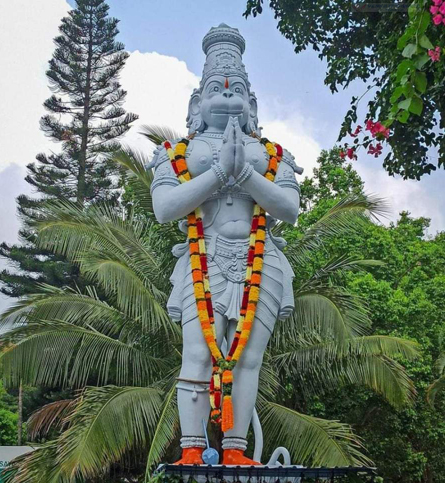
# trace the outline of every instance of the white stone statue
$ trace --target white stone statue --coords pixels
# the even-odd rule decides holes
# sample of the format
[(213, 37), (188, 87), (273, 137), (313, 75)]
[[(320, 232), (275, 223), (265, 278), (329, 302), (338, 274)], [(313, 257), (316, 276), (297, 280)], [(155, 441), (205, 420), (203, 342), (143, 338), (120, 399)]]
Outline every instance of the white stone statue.
[[(185, 159), (192, 180), (181, 183), (173, 166), (170, 152), (164, 147), (157, 150), (152, 165), (156, 168), (152, 191), (155, 215), (160, 223), (182, 219), (198, 208), (202, 214), (208, 275), (217, 344), (224, 351), (231, 346), (239, 319), (245, 284), (247, 261), (255, 202), (268, 213), (268, 226), (275, 218), (293, 224), (297, 218), (299, 207), (299, 188), (294, 172), (301, 173), (290, 153), (284, 150), (273, 182), (264, 176), (272, 157), (259, 136), (256, 98), (250, 87), (242, 58), (246, 43), (237, 30), (223, 24), (210, 30), (203, 40), (203, 48), (206, 58), (200, 88), (194, 90), (190, 100), (187, 121), (190, 133)], [(231, 396), (233, 412), (233, 427), (225, 431), (222, 443), (224, 464), (249, 465), (258, 463), (244, 456), (247, 431), (253, 415), (258, 388), (258, 380), (264, 352), (276, 321), (290, 316), (294, 306), (292, 287), (293, 272), (282, 251), (283, 245), (266, 231), (259, 297), (255, 307), (255, 316), (245, 349), (233, 370), (233, 386)], [(181, 445), (183, 451), (182, 464), (202, 464), (202, 453), (205, 446), (203, 420), (208, 421), (210, 412), (209, 383), (212, 373), (212, 359), (199, 317), (192, 273), (189, 244), (175, 246), (174, 254), (179, 258), (171, 278), (173, 288), (168, 304), (169, 316), (182, 323), (183, 337), (182, 368), (177, 386), (179, 410), (182, 434)], [(173, 151), (180, 140), (173, 140), (171, 144)], [(221, 398), (225, 397), (223, 385)]]

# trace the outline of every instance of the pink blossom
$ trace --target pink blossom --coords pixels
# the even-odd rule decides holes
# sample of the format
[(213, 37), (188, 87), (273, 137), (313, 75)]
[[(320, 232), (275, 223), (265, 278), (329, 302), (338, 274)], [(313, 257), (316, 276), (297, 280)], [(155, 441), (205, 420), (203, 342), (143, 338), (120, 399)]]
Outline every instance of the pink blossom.
[(436, 6), (440, 6), (443, 2), (443, 0), (432, 0), (432, 3)]
[(433, 50), (431, 49), (428, 50), (428, 54), (433, 62), (436, 62), (440, 60), (441, 50), (439, 46), (435, 46), (437, 47)]
[(355, 153), (354, 148), (353, 149), (352, 147), (347, 149), (347, 154), (348, 158), (353, 159), (357, 159), (357, 157)]
[(445, 3), (444, 3), (440, 6), (439, 11), (442, 15), (445, 15)]
[(377, 143), (375, 146), (371, 145), (369, 146), (368, 150), (368, 154), (374, 155), (374, 157), (378, 157), (382, 152), (382, 147), (381, 143)]
[(441, 14), (438, 14), (433, 17), (433, 23), (436, 25), (440, 25), (438, 24), (442, 23), (442, 20), (443, 18)]
[(343, 159), (345, 158), (346, 154), (342, 149), (339, 154), (340, 158)]
[(439, 13), (439, 7), (437, 6), (431, 6), (430, 9), (431, 14), (435, 15)]
[(373, 137), (380, 136), (378, 137), (384, 136), (382, 137), (388, 138), (389, 136), (389, 128), (387, 128), (378, 121), (374, 123), (373, 121), (369, 120), (366, 123), (366, 129), (370, 131)]
[(362, 126), (358, 125), (355, 130), (354, 133), (350, 133), (350, 136), (353, 137), (357, 137), (357, 135), (361, 132), (362, 128)]

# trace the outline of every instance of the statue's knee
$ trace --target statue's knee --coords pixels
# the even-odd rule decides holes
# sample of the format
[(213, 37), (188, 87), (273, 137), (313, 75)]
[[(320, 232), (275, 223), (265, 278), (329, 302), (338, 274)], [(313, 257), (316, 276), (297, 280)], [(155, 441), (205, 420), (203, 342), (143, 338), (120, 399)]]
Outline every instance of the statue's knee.
[(212, 365), (211, 362), (211, 356), (209, 350), (205, 344), (188, 344), (184, 346), (182, 358), (182, 362), (181, 377), (184, 377), (195, 380), (205, 380), (210, 378)]
[(256, 351), (250, 351), (246, 350), (241, 357), (239, 364), (239, 368), (244, 370), (259, 371), (261, 367), (263, 358), (263, 354)]

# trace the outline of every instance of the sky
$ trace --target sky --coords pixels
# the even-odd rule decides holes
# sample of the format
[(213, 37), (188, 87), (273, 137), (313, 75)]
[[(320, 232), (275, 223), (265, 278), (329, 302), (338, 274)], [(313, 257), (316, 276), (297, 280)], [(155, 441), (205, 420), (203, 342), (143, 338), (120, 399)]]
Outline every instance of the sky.
[[(130, 55), (121, 76), (121, 83), (128, 92), (126, 110), (139, 114), (140, 119), (122, 142), (149, 154), (150, 146), (137, 131), (140, 124), (166, 125), (184, 133), (188, 101), (193, 88), (198, 85), (204, 61), (201, 43), (203, 37), (211, 27), (224, 22), (239, 29), (246, 40), (246, 50), (243, 59), (259, 103), (259, 117), (264, 135), (280, 143), (296, 157), (297, 164), (305, 169), (304, 175), (310, 176), (321, 149), (329, 149), (335, 144), (342, 119), (348, 109), (351, 95), (361, 95), (366, 87), (359, 82), (333, 96), (324, 82), (325, 65), (312, 50), (295, 55), (291, 43), (280, 34), (271, 10), (265, 8), (264, 13), (256, 18), (242, 16), (245, 0), (192, 0), (109, 0), (110, 14), (120, 19), (118, 39), (124, 43)], [(54, 48), (53, 42), (61, 19), (75, 3), (71, 0), (15, 0), (2, 5), (0, 19), (0, 57), (3, 68), (0, 78), (1, 107), (0, 115), (0, 240), (15, 244), (19, 227), (15, 199), (20, 194), (33, 192), (24, 180), (27, 164), (33, 161), (37, 153), (58, 149), (39, 129), (39, 119), (45, 113), (41, 103), (50, 95), (45, 71)], [(436, 172), (418, 182), (389, 177), (381, 165), (382, 161), (360, 152), (355, 167), (364, 180), (367, 191), (387, 198), (393, 208), (388, 221), (396, 220), (399, 211), (408, 210), (415, 216), (431, 217), (430, 235), (445, 229), (445, 171)], [(10, 302), (3, 298), (0, 302), (0, 310)]]

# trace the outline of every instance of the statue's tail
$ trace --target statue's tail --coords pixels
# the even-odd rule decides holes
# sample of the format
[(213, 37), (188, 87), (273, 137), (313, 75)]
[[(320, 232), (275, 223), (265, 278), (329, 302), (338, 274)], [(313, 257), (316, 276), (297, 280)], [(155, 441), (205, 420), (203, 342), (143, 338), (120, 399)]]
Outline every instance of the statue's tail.
[[(255, 441), (253, 460), (260, 462), (261, 460), (263, 449), (263, 433), (261, 424), (258, 415), (256, 408), (254, 408), (252, 419), (251, 423), (253, 428)], [(291, 465), (290, 453), (286, 448), (282, 447), (277, 447), (274, 451), (272, 455), (267, 464), (267, 466), (279, 466), (283, 465), (286, 466)], [(283, 463), (279, 462), (279, 457), (282, 455)]]

